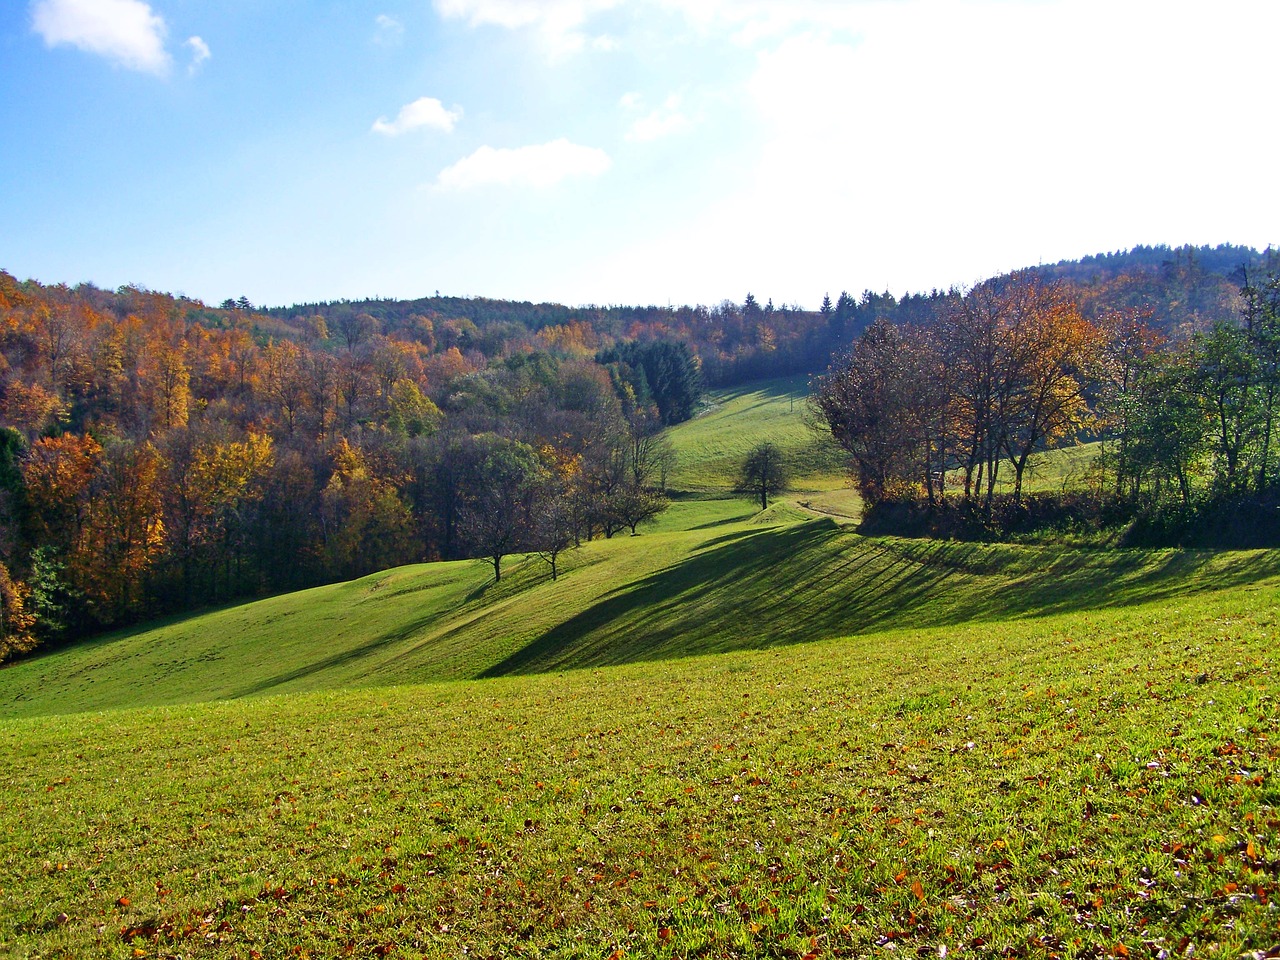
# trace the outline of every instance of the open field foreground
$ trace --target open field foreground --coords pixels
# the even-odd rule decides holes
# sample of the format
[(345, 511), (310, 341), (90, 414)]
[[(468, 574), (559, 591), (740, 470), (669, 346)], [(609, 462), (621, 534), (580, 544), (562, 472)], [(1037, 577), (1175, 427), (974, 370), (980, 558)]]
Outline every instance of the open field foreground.
[(7, 722), (0, 729), (4, 761), (2, 937), (16, 956), (210, 956), (341, 955), (472, 955), (862, 956), (876, 949), (1076, 956), (1186, 954), (1227, 956), (1272, 946), (1277, 928), (1278, 818), (1274, 584), (1096, 614), (1065, 614), (1020, 624), (901, 632), (766, 651), (526, 678), (288, 697)]
[[(126, 631), (0, 669), (0, 955), (47, 957), (496, 956), (856, 956), (893, 951), (926, 955), (1205, 956), (1269, 950), (1280, 937), (1280, 805), (1274, 668), (1280, 553), (1112, 550), (867, 539), (819, 514), (857, 514), (857, 497), (820, 457), (801, 476), (796, 494), (760, 513), (746, 500), (680, 500), (641, 536), (598, 541), (563, 557), (558, 582), (537, 558), (513, 558), (500, 585), (480, 562), (426, 564)], [(689, 487), (726, 488), (743, 435), (778, 436), (798, 463), (808, 442), (782, 382), (718, 400), (711, 413), (674, 431)], [(1072, 472), (1058, 453), (1042, 474), (1053, 485)]]
[[(754, 522), (743, 503), (681, 503), (654, 533), (588, 546), (555, 585), (533, 563), (486, 591), (484, 569), (470, 564), (410, 568), (155, 628), (0, 670), (5, 710), (43, 715), (0, 721), (0, 941), (9, 955), (47, 957), (457, 956), (826, 956), (902, 955), (1227, 956), (1270, 949), (1280, 937), (1280, 814), (1276, 628), (1280, 559), (1273, 553), (1126, 552), (864, 540), (826, 520), (794, 521), (795, 508), (773, 508), (778, 525)], [(414, 686), (372, 686), (461, 676), (492, 678)], [(69, 714), (67, 710), (164, 703), (139, 709)]]

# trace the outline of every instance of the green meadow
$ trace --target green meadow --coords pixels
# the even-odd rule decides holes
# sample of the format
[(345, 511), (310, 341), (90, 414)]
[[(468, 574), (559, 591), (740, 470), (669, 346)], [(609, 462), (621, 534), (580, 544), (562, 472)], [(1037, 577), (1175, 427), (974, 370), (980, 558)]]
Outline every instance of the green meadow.
[(1264, 955), (1280, 938), (1280, 717), (1276, 678), (1280, 554), (973, 544), (864, 538), (840, 518), (857, 516), (856, 498), (800, 425), (784, 382), (720, 396), (711, 411), (672, 433), (684, 459), (675, 488), (706, 493), (732, 483), (733, 459), (759, 439), (773, 439), (804, 463), (795, 493), (763, 512), (744, 499), (682, 499), (640, 536), (593, 542), (565, 557), (559, 581), (535, 558), (515, 558), (499, 585), (481, 563), (427, 564), (128, 630), (0, 669), (0, 957), (768, 957), (885, 956), (1186, 957)]
[(1266, 582), (1280, 573), (1280, 554), (1169, 550), (1106, 550), (873, 539), (785, 503), (757, 516), (745, 500), (678, 502), (657, 531), (592, 543), (570, 555), (557, 582), (537, 558), (518, 559), (500, 584), (492, 584), (489, 568), (474, 562), (424, 564), (118, 633), (0, 670), (0, 717), (187, 703), (281, 693), (472, 679), (661, 661), (875, 634), (890, 629), (1013, 623), (1085, 609), (1121, 608)]
[(743, 459), (754, 446), (765, 441), (774, 443), (783, 453), (798, 491), (833, 491), (847, 487), (843, 454), (832, 442), (822, 442), (803, 420), (808, 389), (808, 377), (792, 377), (750, 383), (737, 388), (710, 393), (706, 406), (694, 419), (674, 428), (669, 433), (679, 461), (668, 482), (675, 490), (720, 496), (735, 486)]

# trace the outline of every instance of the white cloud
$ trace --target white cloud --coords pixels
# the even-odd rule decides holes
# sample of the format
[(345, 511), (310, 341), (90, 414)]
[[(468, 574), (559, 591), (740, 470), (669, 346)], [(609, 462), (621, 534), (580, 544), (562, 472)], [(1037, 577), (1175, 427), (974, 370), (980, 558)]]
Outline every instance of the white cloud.
[(860, 29), (868, 10), (893, 7), (898, 0), (794, 0), (647, 0), (655, 6), (680, 15), (696, 27), (710, 30), (728, 28), (735, 30), (732, 39), (745, 45), (786, 34), (796, 29), (817, 29), (841, 31)]
[(189, 74), (193, 74), (204, 62), (211, 58), (211, 51), (206, 42), (200, 36), (191, 36), (183, 44), (192, 51), (192, 59), (188, 68)]
[(100, 55), (128, 69), (163, 75), (171, 68), (171, 58), (165, 48), (166, 24), (143, 0), (37, 0), (31, 6), (32, 26), (50, 48), (65, 44)]
[(436, 11), (445, 19), (465, 19), (471, 26), (494, 25), (509, 29), (532, 28), (537, 30), (551, 55), (557, 57), (581, 51), (590, 44), (594, 49), (608, 51), (618, 46), (615, 39), (604, 35), (592, 36), (582, 29), (590, 19), (600, 13), (618, 7), (623, 0), (434, 0)]
[(490, 184), (546, 188), (574, 176), (599, 176), (610, 168), (611, 160), (603, 150), (574, 144), (563, 138), (544, 144), (513, 148), (495, 148), (484, 146), (439, 173), (436, 184), (440, 189), (456, 191)]
[(386, 14), (380, 14), (375, 17), (376, 34), (374, 38), (375, 43), (390, 45), (398, 44), (402, 39), (405, 29), (403, 23), (397, 19)]
[[(662, 106), (635, 120), (626, 134), (626, 139), (635, 142), (650, 142), (683, 131), (691, 125), (690, 119), (681, 111), (681, 95), (675, 94), (669, 96)], [(635, 108), (639, 102), (626, 94), (623, 99), (623, 107)]]
[(452, 132), (456, 123), (462, 116), (462, 109), (458, 107), (448, 111), (437, 98), (423, 97), (402, 107), (394, 121), (388, 121), (386, 117), (381, 117), (372, 125), (372, 131), (388, 136), (397, 136), (412, 130), (424, 127), (439, 130), (446, 133)]
[(625, 6), (633, 11), (655, 10), (674, 15), (700, 31), (727, 33), (737, 44), (748, 46), (787, 34), (797, 28), (844, 30), (856, 28), (862, 10), (887, 0), (721, 0), (433, 0), (436, 10), (443, 18), (465, 20), (472, 26), (493, 25), (508, 29), (533, 28), (539, 32), (553, 55), (573, 53), (588, 47), (606, 52), (620, 47), (620, 40), (608, 35), (591, 35), (589, 23), (600, 14)]

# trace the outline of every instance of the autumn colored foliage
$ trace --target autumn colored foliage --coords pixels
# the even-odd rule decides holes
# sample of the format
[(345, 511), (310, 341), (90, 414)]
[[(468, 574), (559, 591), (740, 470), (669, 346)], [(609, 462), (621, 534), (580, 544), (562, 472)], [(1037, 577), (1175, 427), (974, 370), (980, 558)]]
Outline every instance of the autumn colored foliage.
[[(344, 578), (412, 560), (485, 556), (498, 577), (504, 552), (538, 552), (556, 575), (559, 552), (594, 536), (631, 532), (661, 509), (673, 452), (660, 430), (693, 415), (703, 386), (818, 371), (853, 342), (852, 363), (825, 379), (831, 428), (853, 453), (869, 500), (921, 494), (933, 503), (957, 475), (968, 499), (989, 503), (1001, 470), (1013, 473), (1018, 491), (1031, 452), (1093, 432), (1107, 440), (1115, 487), (1131, 497), (1195, 499), (1199, 492), (1265, 488), (1275, 471), (1270, 286), (1246, 287), (1225, 278), (1224, 263), (1240, 260), (1256, 272), (1267, 256), (1239, 248), (1140, 249), (985, 282), (968, 293), (827, 295), (816, 312), (748, 296), (709, 307), (580, 307), (441, 297), (256, 308), (244, 297), (213, 306), (136, 287), (46, 286), (0, 272), (0, 554), (38, 639), (68, 637), (153, 614)], [(495, 503), (511, 529), (489, 529)]]
[(1032, 452), (1073, 436), (1089, 422), (1085, 388), (1102, 339), (1097, 327), (1084, 318), (1063, 283), (1046, 284), (1032, 273), (989, 280), (964, 294), (952, 293), (929, 324), (904, 327), (880, 319), (858, 340), (846, 361), (821, 380), (812, 401), (816, 412), (854, 459), (863, 495), (871, 503), (924, 491), (931, 503), (944, 495), (948, 472), (962, 483), (965, 500), (979, 499), (990, 505), (1002, 463), (1010, 462), (1015, 472), (1015, 498), (1021, 495), (1024, 470)]
[[(662, 508), (659, 428), (691, 414), (699, 389), (697, 360), (686, 346), (666, 340), (622, 343), (581, 322), (567, 322), (484, 343), (471, 320), (418, 316), (386, 324), (356, 309), (280, 320), (237, 300), (219, 307), (130, 287), (113, 293), (90, 287), (41, 286), (0, 273), (0, 562), (6, 565), (0, 658), (29, 649), (37, 639), (54, 640), (164, 611), (345, 578), (413, 560), (484, 556), (499, 575), (502, 554), (562, 548), (636, 524)], [(520, 492), (518, 510), (494, 511), (511, 485)]]
[[(1276, 423), (1280, 393), (1280, 276), (1242, 277), (1238, 316), (1222, 318), (1180, 340), (1164, 337), (1152, 308), (1109, 309), (1090, 320), (1081, 311), (1075, 291), (1062, 281), (1046, 283), (1037, 272), (1023, 271), (953, 293), (927, 322), (905, 326), (878, 319), (819, 383), (811, 402), (816, 418), (853, 457), (862, 494), (870, 504), (923, 500), (933, 507), (944, 503), (948, 487), (958, 488), (962, 506), (990, 517), (1002, 474), (1012, 472), (1012, 505), (1020, 505), (1027, 465), (1033, 453), (1085, 439), (1102, 442), (1091, 489), (1144, 521), (1177, 513), (1182, 535), (1208, 517), (1266, 506), (1280, 494), (1280, 457), (1276, 456)], [(1273, 521), (1254, 533), (1264, 541), (1280, 535)]]

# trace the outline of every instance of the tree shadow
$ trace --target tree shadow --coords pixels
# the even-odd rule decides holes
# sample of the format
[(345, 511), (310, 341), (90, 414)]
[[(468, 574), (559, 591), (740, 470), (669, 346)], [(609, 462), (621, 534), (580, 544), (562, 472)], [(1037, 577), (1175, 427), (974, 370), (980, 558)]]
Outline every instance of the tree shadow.
[(621, 589), (568, 619), (482, 674), (487, 677), (558, 669), (567, 666), (592, 666), (660, 658), (684, 647), (676, 641), (688, 636), (695, 621), (702, 624), (701, 635), (720, 624), (715, 598), (732, 593), (736, 586), (756, 581), (783, 556), (792, 555), (828, 538), (835, 527), (821, 522), (777, 530), (739, 531), (719, 539), (717, 545)]
[(722, 404), (748, 396), (760, 396), (763, 402), (774, 402), (792, 397), (801, 400), (809, 395), (809, 376), (804, 374), (761, 381), (752, 381), (720, 393)]
[(757, 532), (751, 529), (737, 531), (719, 536), (700, 543), (693, 548), (697, 552), (702, 552), (722, 546), (727, 543), (740, 540), (746, 537), (752, 536)]
[(743, 522), (748, 519), (752, 515), (751, 511), (745, 511), (741, 514), (718, 520), (712, 521), (687, 528), (690, 531), (697, 531), (711, 529)]
[(220, 699), (233, 699), (265, 693), (283, 685), (289, 684), (326, 671), (354, 663), (382, 648), (402, 643), (429, 629), (440, 621), (439, 614), (433, 613), (416, 619), (404, 622), (395, 628), (356, 646), (351, 647), (333, 655), (308, 662), (295, 668), (258, 681), (236, 691), (223, 695)]
[(764, 648), (900, 628), (919, 628), (1012, 620), (1103, 608), (1118, 608), (1245, 585), (1280, 575), (1280, 552), (1225, 556), (1209, 551), (1171, 551), (1167, 557), (1155, 558), (1150, 551), (992, 548), (976, 544), (870, 540), (842, 530), (829, 520), (779, 528), (739, 531), (704, 545), (688, 559), (609, 593), (481, 674), (487, 677), (665, 659), (735, 650)]

